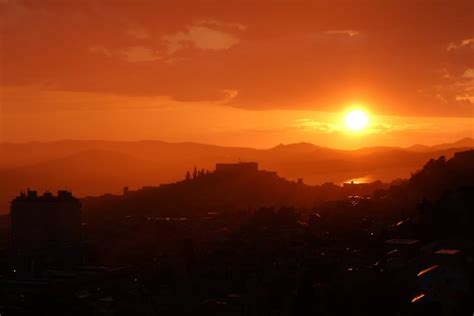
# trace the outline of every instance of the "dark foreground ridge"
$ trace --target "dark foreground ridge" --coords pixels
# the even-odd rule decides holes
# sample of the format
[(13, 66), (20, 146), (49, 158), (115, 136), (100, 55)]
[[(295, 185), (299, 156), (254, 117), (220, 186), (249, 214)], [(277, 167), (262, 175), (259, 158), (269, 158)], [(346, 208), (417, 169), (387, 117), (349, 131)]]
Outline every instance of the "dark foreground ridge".
[[(12, 202), (11, 216), (13, 236), (33, 236), (34, 251), (20, 251), (20, 244), (13, 242), (4, 252), (0, 282), (1, 313), (7, 315), (49, 314), (54, 315), (272, 315), (471, 315), (474, 310), (474, 214), (474, 151), (458, 152), (450, 161), (442, 157), (428, 162), (408, 180), (390, 184), (307, 186), (301, 181), (290, 182), (271, 172), (258, 170), (257, 164), (217, 165), (214, 172), (193, 170), (184, 180), (177, 183), (134, 191), (124, 190), (124, 194), (83, 199), (82, 219), (75, 217), (78, 201), (67, 193), (37, 197), (31, 191)], [(80, 243), (71, 243), (69, 237), (58, 230), (40, 229), (42, 225), (53, 227), (62, 217), (81, 227)], [(28, 217), (37, 211), (49, 218), (35, 223), (17, 219), (19, 214)], [(35, 230), (35, 234), (22, 234), (27, 230)], [(75, 249), (73, 257), (67, 249)]]

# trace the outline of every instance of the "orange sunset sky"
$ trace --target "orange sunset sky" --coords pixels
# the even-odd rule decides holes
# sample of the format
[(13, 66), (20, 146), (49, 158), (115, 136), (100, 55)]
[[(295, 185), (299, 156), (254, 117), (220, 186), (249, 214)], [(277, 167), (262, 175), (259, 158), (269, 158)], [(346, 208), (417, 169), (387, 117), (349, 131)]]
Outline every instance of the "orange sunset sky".
[[(0, 141), (15, 142), (78, 139), (191, 141), (224, 145), (263, 147), (303, 141), (336, 148), (352, 148), (377, 145), (406, 146), (417, 143), (430, 144), (454, 141), (464, 137), (474, 137), (474, 1), (227, 1), (57, 0), (0, 0)], [(369, 124), (359, 132), (349, 132), (343, 125), (344, 114), (351, 108), (363, 109), (369, 117)]]

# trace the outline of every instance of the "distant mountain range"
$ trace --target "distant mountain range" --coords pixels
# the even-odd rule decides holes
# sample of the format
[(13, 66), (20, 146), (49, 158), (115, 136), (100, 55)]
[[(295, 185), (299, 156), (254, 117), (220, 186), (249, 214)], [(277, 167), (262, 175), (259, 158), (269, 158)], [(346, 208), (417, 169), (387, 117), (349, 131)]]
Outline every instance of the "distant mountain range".
[(444, 155), (448, 158), (458, 151), (474, 148), (474, 139), (466, 138), (453, 143), (433, 146), (415, 145), (407, 148), (387, 147), (374, 147), (355, 150), (340, 150), (322, 147), (307, 143), (281, 145), (268, 149), (259, 149), (239, 147), (227, 147), (193, 143), (170, 143), (159, 141), (120, 142), (112, 141), (80, 141), (70, 140), (50, 142), (12, 143), (0, 143), (0, 213), (8, 212), (8, 202), (22, 190), (29, 188), (44, 190), (71, 189), (76, 196), (95, 195), (120, 192), (125, 185), (135, 190), (144, 186), (177, 181), (184, 178), (187, 170), (192, 171), (195, 166), (199, 169), (213, 170), (216, 162), (258, 161), (260, 169), (277, 171), (279, 175), (291, 180), (302, 178), (309, 184), (317, 184), (327, 182), (339, 183), (353, 179), (364, 181), (390, 181), (397, 178), (407, 178), (414, 171), (422, 167), (427, 160)]
[(418, 144), (405, 148), (408, 150), (416, 151), (420, 152), (443, 150), (454, 148), (472, 148), (474, 145), (474, 139), (470, 138), (464, 138), (462, 139), (452, 143), (446, 143), (433, 146), (427, 146)]

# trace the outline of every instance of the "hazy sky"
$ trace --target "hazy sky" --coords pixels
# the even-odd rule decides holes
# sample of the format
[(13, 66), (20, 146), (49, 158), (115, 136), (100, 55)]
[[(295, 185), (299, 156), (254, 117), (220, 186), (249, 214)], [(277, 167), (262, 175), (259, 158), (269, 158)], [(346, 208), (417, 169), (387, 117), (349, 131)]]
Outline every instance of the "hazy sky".
[[(67, 139), (89, 139), (191, 141), (228, 145), (268, 147), (281, 143), (305, 141), (326, 146), (345, 148), (378, 145), (409, 145), (415, 143), (433, 144), (474, 136), (474, 1), (231, 1), (220, 1), (62, 0), (0, 0), (0, 68), (0, 141), (19, 141)], [(357, 134), (347, 133), (341, 126), (343, 113), (356, 104), (369, 112), (370, 123), (367, 129)]]

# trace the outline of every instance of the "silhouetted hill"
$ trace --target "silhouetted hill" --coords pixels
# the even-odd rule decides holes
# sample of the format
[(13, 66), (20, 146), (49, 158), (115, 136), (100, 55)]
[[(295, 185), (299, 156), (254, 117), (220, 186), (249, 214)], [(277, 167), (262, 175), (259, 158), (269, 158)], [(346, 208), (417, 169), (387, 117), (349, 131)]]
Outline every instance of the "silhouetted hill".
[[(355, 185), (343, 187), (332, 184), (327, 184), (320, 186), (310, 186), (288, 180), (277, 175), (277, 173), (263, 170), (247, 170), (238, 168), (240, 170), (227, 172), (217, 170), (212, 172), (200, 170), (195, 177), (190, 179), (168, 184), (163, 184), (158, 187), (148, 187), (118, 195), (104, 195), (96, 197), (87, 197), (83, 199), (83, 209), (85, 214), (104, 214), (114, 216), (136, 215), (155, 216), (183, 217), (198, 215), (203, 216), (210, 212), (225, 213), (253, 211), (261, 207), (274, 207), (291, 206), (303, 208), (313, 208), (316, 201), (336, 200), (357, 194), (370, 195), (376, 190), (388, 186), (379, 182), (362, 186)], [(233, 166), (241, 167), (246, 164), (234, 164)]]
[(409, 189), (418, 191), (426, 198), (436, 199), (449, 190), (455, 190), (462, 187), (474, 187), (474, 150), (468, 150), (470, 151), (457, 152), (454, 157), (448, 160), (443, 156), (437, 159), (431, 159), (423, 168), (412, 175), (408, 184)]
[(321, 202), (343, 200), (352, 195), (370, 195), (376, 190), (387, 190), (383, 195), (379, 191), (376, 196), (386, 196), (381, 199), (377, 198), (375, 203), (382, 203), (379, 209), (379, 214), (396, 212), (405, 209), (411, 213), (423, 199), (437, 200), (446, 192), (463, 187), (474, 187), (474, 151), (457, 152), (452, 159), (446, 160), (444, 156), (429, 160), (420, 170), (414, 171), (409, 179), (388, 189), (388, 185), (377, 183), (364, 186), (348, 185), (342, 187), (328, 184), (321, 186), (311, 186), (286, 180), (273, 172), (241, 169), (237, 172), (207, 171), (200, 171), (195, 178), (155, 187), (149, 187), (119, 195), (105, 195), (97, 197), (90, 197), (83, 199), (85, 213), (119, 215), (169, 216), (174, 217), (197, 215), (204, 215), (209, 212), (225, 212), (254, 210), (263, 207), (274, 207), (291, 206), (310, 209)]
[[(398, 216), (402, 219), (407, 216), (413, 216), (416, 209), (423, 208), (444, 199), (455, 201), (452, 195), (471, 196), (470, 204), (474, 195), (474, 150), (455, 153), (454, 157), (448, 159), (444, 156), (429, 160), (423, 167), (413, 173), (411, 177), (406, 181), (398, 185), (393, 186), (386, 190), (380, 191), (374, 195), (378, 197), (375, 201), (380, 204), (376, 208), (385, 210), (385, 212)], [(445, 207), (441, 212), (440, 218), (444, 218), (446, 221), (456, 214), (456, 209), (460, 207), (465, 207), (466, 203), (460, 198), (459, 202), (446, 207), (447, 204), (443, 202)], [(469, 218), (473, 217), (470, 211), (470, 213)]]
[(313, 184), (328, 182), (340, 183), (351, 179), (391, 181), (396, 178), (407, 178), (413, 170), (419, 169), (428, 159), (444, 155), (449, 158), (458, 150), (456, 146), (467, 146), (473, 139), (465, 139), (455, 143), (429, 147), (433, 150), (414, 150), (386, 147), (365, 148), (357, 150), (339, 150), (321, 147), (307, 143), (281, 145), (268, 149), (259, 149), (236, 147), (228, 147), (191, 143), (171, 143), (156, 141), (122, 142), (110, 141), (76, 141), (70, 140), (51, 142), (35, 142), (19, 144), (7, 143), (0, 144), (0, 177), (3, 181), (0, 185), (0, 212), (6, 212), (8, 208), (8, 201), (23, 189), (34, 187), (40, 190), (54, 190), (67, 187), (73, 190), (79, 196), (109, 192), (114, 193), (126, 186), (136, 189), (146, 185), (156, 185), (183, 179), (186, 171), (195, 167), (212, 170), (217, 162), (258, 161), (262, 169), (275, 170), (281, 176), (291, 180), (304, 177), (304, 183)]

